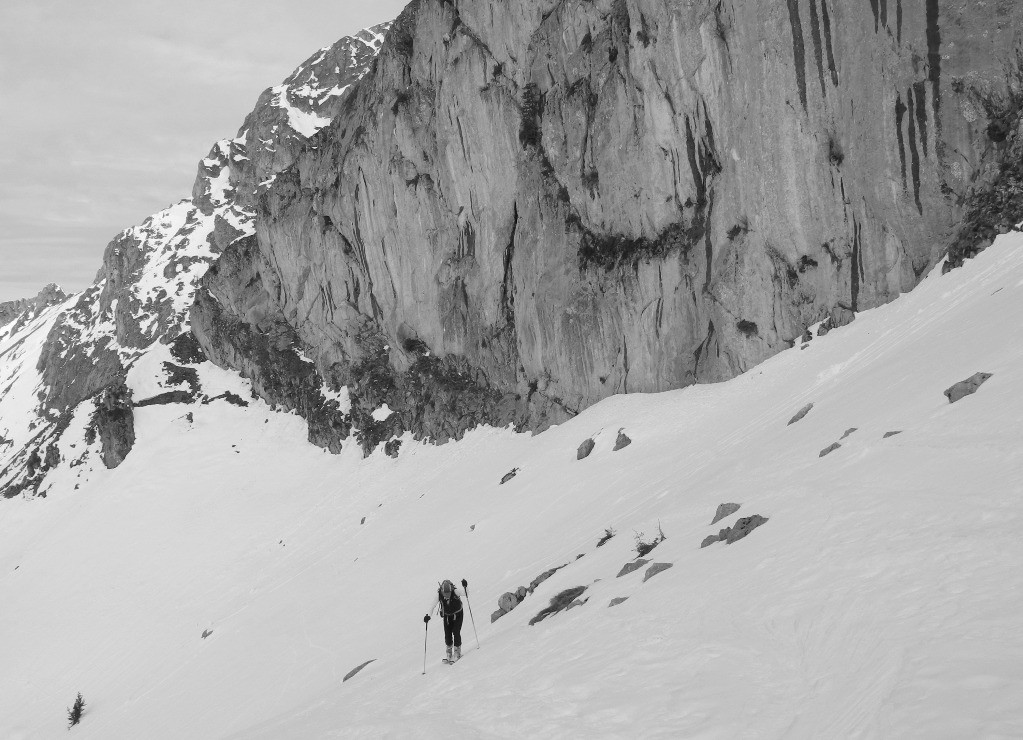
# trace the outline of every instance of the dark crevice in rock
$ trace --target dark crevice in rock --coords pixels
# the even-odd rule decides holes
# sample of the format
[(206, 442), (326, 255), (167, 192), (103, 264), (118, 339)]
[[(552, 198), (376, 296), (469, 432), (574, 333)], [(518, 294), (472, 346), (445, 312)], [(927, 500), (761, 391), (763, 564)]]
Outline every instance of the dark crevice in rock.
[(903, 122), (907, 109), (901, 97), (901, 93), (897, 93), (895, 108), (896, 122), (896, 133), (898, 142), (903, 190), (908, 190), (907, 171), (907, 166), (904, 137), (903, 132)]
[(924, 82), (918, 82), (913, 84), (912, 89), (915, 101), (915, 105), (917, 124), (917, 131), (919, 132), (922, 149), (922, 155), (925, 160), (927, 156), (928, 146), (927, 117), (926, 104), (926, 88)]
[(797, 85), (803, 110), (806, 112), (808, 107), (805, 74), (805, 46), (802, 26), (799, 14), (798, 0), (787, 0), (793, 44), (794, 64)]
[(903, 11), (902, 0), (897, 0), (896, 15), (897, 34), (896, 35), (897, 44), (901, 45), (902, 41), (903, 15)]
[(920, 159), (917, 147), (916, 127), (915, 106), (913, 93), (911, 89), (907, 91), (908, 113), (908, 137), (911, 162), (911, 172), (912, 176), (915, 202), (918, 210), (921, 215), (923, 214), (922, 204), (920, 199), (921, 181)]
[(834, 86), (838, 88), (839, 82), (839, 78), (833, 50), (832, 34), (829, 9), (827, 0), (821, 0), (821, 9), (825, 41), (830, 75)]
[(932, 86), (932, 106), (937, 129), (939, 136), (941, 131), (940, 120), (941, 92), (940, 88), (941, 68), (941, 46), (942, 40), (939, 22), (940, 11), (939, 6), (939, 0), (926, 0), (926, 35), (928, 50), (928, 78)]
[(879, 32), (879, 9), (878, 0), (869, 0), (874, 19), (875, 33)]
[(814, 58), (816, 63), (822, 98), (826, 98), (826, 87), (825, 82), (821, 27), (817, 6), (817, 0), (810, 0), (810, 20), (811, 38), (813, 46)]

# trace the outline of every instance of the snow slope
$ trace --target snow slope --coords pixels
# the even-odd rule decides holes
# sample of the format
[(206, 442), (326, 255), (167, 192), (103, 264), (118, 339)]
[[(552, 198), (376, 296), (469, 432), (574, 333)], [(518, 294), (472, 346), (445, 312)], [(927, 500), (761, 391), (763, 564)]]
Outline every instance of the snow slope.
[[(932, 274), (915, 292), (809, 344), (783, 353), (734, 381), (663, 394), (614, 397), (535, 438), (488, 428), (438, 448), (406, 440), (396, 461), (378, 452), (363, 460), (354, 444), (335, 458), (307, 444), (304, 421), (254, 402), (243, 408), (224, 401), (137, 408), (135, 450), (116, 471), (99, 470), (78, 490), (58, 483), (46, 499), (19, 498), (0, 502), (0, 737), (63, 738), (66, 709), (80, 690), (88, 706), (74, 736), (94, 738), (545, 737), (830, 738), (1017, 738), (1023, 735), (1023, 539), (1023, 236), (1013, 233), (958, 271)], [(441, 626), (431, 622), (425, 676), (423, 615), (438, 580), (467, 578), (480, 648), (467, 618), (463, 632), (467, 656), (453, 668), (441, 664)], [(644, 569), (616, 579), (620, 567), (633, 558), (633, 532), (652, 535), (659, 523), (667, 537), (648, 557), (674, 566), (644, 583)], [(488, 617), (501, 594), (568, 562), (513, 611), (491, 625)], [(561, 589), (586, 585), (586, 604), (529, 627), (528, 622)], [(770, 519), (742, 541), (699, 548), (704, 537), (753, 513)], [(206, 363), (197, 368), (207, 397), (229, 390), (247, 398), (245, 382)], [(995, 374), (977, 393), (950, 406), (941, 391), (980, 370)], [(743, 504), (738, 513), (710, 527), (716, 505), (729, 500)], [(576, 461), (576, 447), (592, 435), (597, 445), (589, 458)], [(621, 427), (634, 442), (616, 453), (610, 449)], [(818, 452), (855, 427), (838, 450), (821, 459)], [(142, 366), (128, 377), (133, 387), (150, 382)], [(607, 526), (619, 532), (605, 547), (594, 547)], [(809, 401), (816, 405), (800, 423), (786, 424)], [(69, 484), (74, 472), (63, 465), (50, 475)], [(342, 683), (350, 669), (373, 659), (359, 674)]]

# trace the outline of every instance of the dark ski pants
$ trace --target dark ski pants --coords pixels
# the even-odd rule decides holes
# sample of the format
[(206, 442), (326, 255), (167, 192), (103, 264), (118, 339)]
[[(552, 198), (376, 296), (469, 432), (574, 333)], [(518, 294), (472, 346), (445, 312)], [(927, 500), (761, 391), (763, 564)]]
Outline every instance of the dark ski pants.
[(451, 615), (445, 615), (443, 621), (445, 636), (445, 643), (448, 647), (453, 646), (460, 647), (462, 643), (460, 632), (463, 620), (463, 610)]

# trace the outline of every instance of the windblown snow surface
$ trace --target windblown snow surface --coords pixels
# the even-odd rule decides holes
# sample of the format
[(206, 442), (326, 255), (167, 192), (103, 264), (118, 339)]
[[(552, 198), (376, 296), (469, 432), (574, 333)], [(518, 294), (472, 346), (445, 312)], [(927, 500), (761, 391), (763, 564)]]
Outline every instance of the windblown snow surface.
[[(73, 470), (57, 468), (48, 497), (0, 500), (0, 738), (645, 737), (724, 738), (1020, 738), (1023, 732), (1023, 236), (1015, 233), (948, 276), (935, 271), (917, 290), (888, 306), (862, 313), (853, 324), (777, 356), (734, 381), (661, 394), (613, 397), (537, 437), (484, 428), (439, 448), (406, 440), (395, 460), (378, 451), (364, 460), (353, 443), (338, 457), (308, 445), (303, 421), (254, 401), (245, 409), (225, 401), (136, 409), (137, 446), (118, 470), (97, 469), (75, 492)], [(456, 666), (443, 666), (441, 625), (422, 619), (439, 580), (465, 578), (473, 614), (462, 629), (467, 654)], [(619, 569), (634, 558), (634, 533), (653, 536), (659, 523), (667, 537), (647, 558), (674, 566), (644, 582), (645, 568), (617, 579)], [(770, 519), (740, 542), (699, 547), (705, 536), (754, 513)], [(567, 562), (513, 611), (490, 624), (498, 597)], [(199, 368), (204, 394), (249, 393), (245, 382), (206, 363)], [(529, 627), (528, 622), (561, 590), (585, 585), (584, 604)], [(166, 348), (159, 345), (133, 367), (128, 383), (143, 398)], [(980, 370), (994, 375), (976, 394), (950, 405), (942, 390)], [(87, 704), (82, 722), (67, 735), (65, 712), (80, 690)], [(710, 520), (719, 502), (740, 502), (742, 510), (711, 527)], [(589, 458), (577, 462), (576, 447), (591, 435), (597, 444)], [(839, 449), (821, 459), (818, 452), (855, 427)], [(616, 453), (611, 448), (621, 428), (634, 442)], [(810, 401), (814, 409), (795, 425), (786, 422)], [(599, 550), (595, 543), (609, 526), (618, 534)]]

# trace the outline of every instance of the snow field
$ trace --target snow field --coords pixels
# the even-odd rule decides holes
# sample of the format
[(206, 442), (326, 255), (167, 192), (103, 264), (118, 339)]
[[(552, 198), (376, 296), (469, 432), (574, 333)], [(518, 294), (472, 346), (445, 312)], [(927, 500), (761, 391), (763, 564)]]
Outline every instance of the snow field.
[[(378, 452), (363, 460), (353, 443), (337, 458), (308, 445), (303, 421), (255, 402), (245, 409), (223, 402), (136, 409), (137, 446), (118, 470), (97, 469), (79, 491), (56, 485), (46, 499), (0, 501), (0, 737), (50, 738), (64, 732), (64, 710), (81, 690), (88, 706), (77, 737), (218, 738), (412, 737), (962, 738), (1023, 736), (1023, 570), (1023, 448), (1023, 238), (1017, 233), (947, 276), (932, 275), (915, 292), (726, 383), (661, 394), (613, 397), (538, 437), (485, 428), (438, 448), (406, 440), (396, 461)], [(442, 627), (430, 622), (427, 674), (423, 676), (423, 617), (439, 580), (466, 578), (481, 650), (466, 617), (463, 662), (442, 666)], [(667, 537), (647, 558), (674, 566), (643, 584), (644, 569), (616, 579), (619, 568), (633, 558), (634, 531), (652, 537), (659, 523)], [(699, 548), (703, 537), (754, 513), (770, 520), (741, 542)], [(588, 603), (530, 627), (527, 623), (560, 590), (582, 584)], [(512, 612), (490, 624), (498, 596), (567, 563)], [(950, 406), (941, 391), (980, 370), (995, 374), (976, 394)], [(203, 392), (250, 394), (239, 378), (204, 364)], [(160, 357), (144, 358), (128, 379), (140, 399), (153, 390)], [(726, 500), (743, 504), (740, 511), (711, 527), (715, 507)], [(597, 441), (591, 457), (576, 462), (576, 447), (590, 435)], [(610, 451), (620, 427), (634, 440), (628, 448)], [(594, 544), (609, 525), (619, 534), (598, 550)], [(786, 422), (809, 401), (816, 405), (801, 422)], [(343, 685), (345, 673), (369, 659), (376, 660)], [(856, 427), (827, 458), (817, 453)]]

